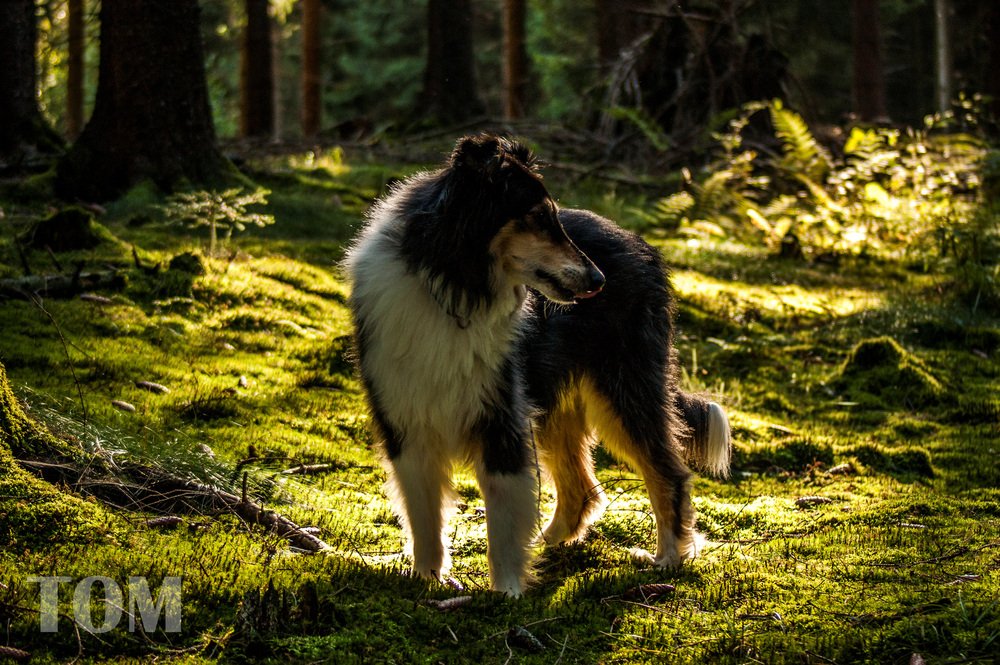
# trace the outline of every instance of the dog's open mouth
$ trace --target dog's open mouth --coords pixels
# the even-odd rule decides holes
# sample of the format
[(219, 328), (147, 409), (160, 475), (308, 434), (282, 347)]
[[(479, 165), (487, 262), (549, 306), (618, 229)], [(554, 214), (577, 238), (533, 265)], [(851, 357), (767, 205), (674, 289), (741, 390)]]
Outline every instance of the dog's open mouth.
[(565, 286), (557, 277), (541, 269), (536, 269), (535, 274), (536, 278), (547, 286), (545, 295), (552, 300), (563, 303), (571, 303), (578, 300), (591, 298), (600, 293), (601, 289), (578, 292)]
[(600, 294), (603, 289), (603, 286), (596, 289), (583, 292), (575, 294), (575, 299), (579, 300), (592, 298)]

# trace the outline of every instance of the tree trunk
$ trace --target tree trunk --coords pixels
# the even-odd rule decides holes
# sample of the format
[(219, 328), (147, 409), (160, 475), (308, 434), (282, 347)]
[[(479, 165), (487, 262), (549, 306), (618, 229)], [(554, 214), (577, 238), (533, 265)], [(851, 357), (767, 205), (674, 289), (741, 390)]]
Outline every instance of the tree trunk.
[(38, 153), (53, 154), (62, 148), (61, 140), (45, 123), (37, 103), (36, 94), (35, 52), (37, 32), (34, 0), (3, 0), (0, 4), (0, 172), (34, 165)]
[(433, 121), (446, 124), (460, 122), (483, 113), (485, 108), (477, 93), (472, 32), (472, 12), (470, 0), (428, 0), (427, 21), (427, 53), (422, 100), (425, 115)]
[(307, 137), (317, 134), (321, 125), (320, 62), (321, 53), (320, 44), (320, 34), (322, 6), (320, 0), (303, 0), (302, 9), (302, 127), (303, 134)]
[(951, 107), (953, 92), (953, 59), (951, 35), (951, 2), (947, 0), (934, 0), (935, 24), (935, 88), (936, 110), (940, 112), (948, 111)]
[(100, 11), (101, 43), (97, 97), (91, 118), (69, 153), (61, 161), (57, 170), (56, 191), (62, 197), (98, 201), (112, 199), (146, 178), (167, 192), (182, 183), (221, 187), (231, 175), (230, 167), (218, 148), (209, 103), (203, 60), (197, 0), (173, 0), (169, 2), (133, 2), (129, 0), (103, 0)]
[(245, 5), (247, 21), (241, 47), (240, 88), (241, 94), (241, 116), (240, 131), (242, 137), (261, 137), (270, 138), (274, 131), (274, 85), (272, 59), (272, 42), (270, 18), (268, 12), (269, 0), (246, 0)]
[[(280, 140), (284, 137), (285, 131), (284, 120), (285, 104), (282, 92), (283, 70), (282, 71), (283, 52), (282, 33), (272, 23), (272, 37), (271, 41), (272, 81), (273, 86), (272, 97), (273, 127), (273, 135), (276, 140)], [(269, 10), (273, 21), (273, 5), (270, 5)]]
[(989, 106), (995, 122), (1000, 122), (1000, 3), (994, 2), (988, 4), (985, 27), (988, 47), (986, 70), (985, 92), (990, 96)]
[(504, 90), (504, 114), (507, 119), (516, 119), (524, 116), (526, 104), (528, 58), (525, 46), (525, 0), (503, 0), (503, 38), (504, 60), (503, 80)]
[(84, 30), (84, 0), (69, 0), (67, 4), (68, 22), (68, 54), (67, 61), (66, 116), (66, 135), (71, 140), (75, 140), (81, 133), (84, 122), (84, 51), (85, 47)]
[(620, 57), (622, 50), (626, 48), (640, 36), (654, 27), (643, 11), (647, 3), (624, 0), (596, 0), (596, 7), (598, 58), (602, 69), (606, 73)]
[(868, 122), (887, 120), (886, 89), (882, 63), (880, 36), (880, 22), (878, 0), (851, 0), (853, 66), (853, 94), (854, 110), (860, 120)]

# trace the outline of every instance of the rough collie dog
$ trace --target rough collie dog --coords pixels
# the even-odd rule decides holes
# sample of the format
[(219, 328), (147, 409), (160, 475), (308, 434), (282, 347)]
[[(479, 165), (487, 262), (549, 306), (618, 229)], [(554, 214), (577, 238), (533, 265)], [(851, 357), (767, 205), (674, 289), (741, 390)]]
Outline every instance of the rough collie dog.
[(353, 285), (351, 299), (360, 369), (395, 508), (408, 532), (415, 575), (441, 579), (450, 567), (444, 531), (452, 501), (451, 475), (454, 463), (472, 464), (485, 501), (491, 588), (517, 596), (526, 584), (537, 519), (536, 455), (556, 487), (558, 507), (542, 534), (548, 545), (580, 539), (606, 501), (593, 467), (594, 430), (613, 453), (633, 465), (645, 481), (657, 521), (657, 550), (642, 555), (657, 566), (674, 566), (695, 554), (688, 462), (718, 474), (727, 474), (730, 456), (729, 421), (718, 405), (679, 391), (675, 381), (671, 295), (660, 255), (636, 236), (589, 212), (557, 209), (534, 166), (530, 152), (517, 142), (484, 134), (461, 139), (443, 169), (411, 177), (373, 207), (362, 233), (348, 252), (345, 264)]

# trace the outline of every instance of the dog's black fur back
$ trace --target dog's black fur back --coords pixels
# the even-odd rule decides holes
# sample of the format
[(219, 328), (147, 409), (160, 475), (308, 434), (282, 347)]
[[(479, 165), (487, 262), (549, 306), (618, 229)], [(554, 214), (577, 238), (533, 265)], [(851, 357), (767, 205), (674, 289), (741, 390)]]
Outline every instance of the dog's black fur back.
[[(558, 217), (570, 238), (602, 271), (608, 279), (600, 297), (579, 301), (571, 307), (552, 306), (539, 297), (532, 304), (534, 326), (531, 346), (527, 351), (531, 377), (554, 376), (580, 370), (632, 377), (641, 375), (637, 370), (651, 361), (662, 366), (671, 344), (673, 333), (669, 315), (674, 307), (667, 284), (662, 259), (650, 246), (633, 234), (588, 211), (561, 209)], [(651, 359), (630, 354), (627, 347), (631, 340), (639, 343), (631, 349), (642, 348), (645, 354), (652, 348), (658, 349), (664, 357)], [(536, 394), (545, 403), (551, 395)], [(531, 384), (538, 387), (547, 382), (536, 380)]]
[(570, 382), (582, 375), (589, 377), (613, 405), (635, 440), (668, 443), (671, 433), (684, 433), (688, 428), (678, 416), (675, 403), (678, 393), (673, 358), (673, 300), (664, 263), (659, 253), (639, 237), (588, 211), (562, 209), (559, 218), (570, 238), (605, 274), (607, 282), (599, 297), (581, 301), (569, 308), (554, 307), (539, 297), (532, 302), (532, 326), (526, 356), (529, 397), (544, 410), (558, 399), (558, 393)]

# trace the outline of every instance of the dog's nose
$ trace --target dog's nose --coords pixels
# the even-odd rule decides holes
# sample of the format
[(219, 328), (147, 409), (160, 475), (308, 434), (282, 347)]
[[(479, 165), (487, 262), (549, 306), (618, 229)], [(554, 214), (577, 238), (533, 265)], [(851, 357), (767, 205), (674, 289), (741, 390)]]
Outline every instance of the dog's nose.
[(587, 290), (581, 294), (577, 294), (577, 298), (589, 298), (597, 295), (603, 288), (606, 282), (604, 274), (595, 266), (591, 265), (587, 272)]
[(596, 292), (602, 290), (606, 282), (606, 279), (604, 275), (596, 266), (592, 266), (588, 274), (591, 285), (591, 290)]

